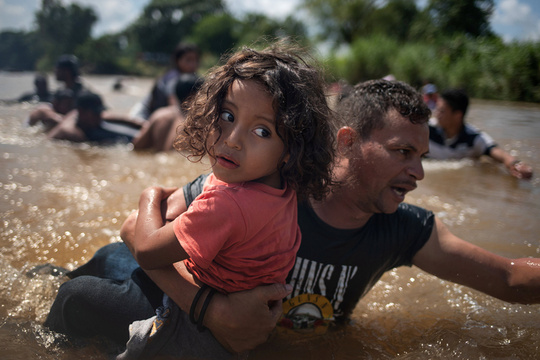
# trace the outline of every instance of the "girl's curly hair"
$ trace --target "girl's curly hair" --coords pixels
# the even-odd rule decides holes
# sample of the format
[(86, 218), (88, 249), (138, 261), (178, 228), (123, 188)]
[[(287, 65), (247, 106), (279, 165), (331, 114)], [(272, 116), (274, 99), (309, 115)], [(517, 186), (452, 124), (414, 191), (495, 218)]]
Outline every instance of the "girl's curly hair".
[(221, 132), (219, 120), (223, 102), (229, 89), (235, 80), (254, 80), (263, 86), (273, 98), (273, 106), (276, 116), (276, 132), (283, 141), (285, 148), (282, 158), (289, 154), (291, 158), (278, 169), (283, 179), (296, 191), (299, 198), (304, 199), (310, 196), (320, 201), (327, 193), (331, 184), (332, 166), (334, 155), (334, 134), (330, 125), (332, 113), (327, 103), (322, 73), (303, 59), (299, 48), (284, 41), (280, 41), (260, 51), (245, 47), (232, 55), (224, 65), (212, 69), (201, 88), (188, 104), (186, 123), (174, 143), (175, 149), (190, 151), (192, 161), (200, 161), (214, 144), (208, 144), (207, 139), (213, 131)]

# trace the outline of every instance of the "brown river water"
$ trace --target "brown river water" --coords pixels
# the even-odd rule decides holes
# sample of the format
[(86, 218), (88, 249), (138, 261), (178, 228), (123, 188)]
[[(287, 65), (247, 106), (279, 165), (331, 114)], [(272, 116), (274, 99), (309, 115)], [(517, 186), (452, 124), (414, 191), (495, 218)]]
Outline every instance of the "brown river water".
[[(208, 168), (192, 164), (175, 152), (163, 154), (135, 153), (126, 145), (103, 148), (48, 141), (39, 129), (22, 126), (33, 105), (0, 103), (0, 359), (108, 359), (96, 344), (73, 349), (61, 347), (54, 342), (55, 335), (41, 327), (62, 280), (49, 274), (29, 278), (24, 274), (34, 266), (48, 262), (71, 270), (89, 260), (98, 247), (121, 240), (119, 234), (120, 226), (129, 213), (136, 208), (140, 192), (149, 185), (181, 186)], [(525, 306), (506, 303), (462, 286), (440, 280), (413, 267), (396, 269), (386, 274), (356, 308), (351, 324), (340, 330), (320, 336), (286, 336), (277, 334), (249, 355), (249, 359), (428, 359), (438, 358), (481, 359), (537, 359), (540, 351), (540, 305)], [(416, 191), (408, 195), (407, 201), (434, 210), (456, 235), (498, 254), (509, 257), (540, 257), (540, 105), (473, 100), (467, 121), (486, 131), (504, 148), (531, 165), (536, 171), (532, 181), (520, 181), (509, 176), (504, 169), (487, 161), (425, 162), (426, 176)], [(86, 76), (85, 83), (100, 93), (111, 110), (124, 113), (149, 90), (152, 80), (143, 78), (125, 78), (122, 92), (112, 92), (113, 77)], [(14, 98), (32, 88), (33, 73), (0, 73), (0, 99)], [(51, 77), (52, 88), (57, 87)]]

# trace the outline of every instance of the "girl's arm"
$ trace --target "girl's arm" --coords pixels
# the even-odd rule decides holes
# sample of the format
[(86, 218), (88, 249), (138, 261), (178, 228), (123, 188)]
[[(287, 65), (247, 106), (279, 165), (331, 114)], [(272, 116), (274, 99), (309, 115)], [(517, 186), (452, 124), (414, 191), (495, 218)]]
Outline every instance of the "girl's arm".
[(177, 189), (174, 188), (151, 187), (144, 190), (140, 197), (139, 206), (139, 211), (136, 219), (135, 232), (131, 242), (126, 244), (143, 270), (144, 269), (153, 269), (166, 266), (189, 257), (180, 244), (174, 233), (172, 222), (166, 222), (165, 215), (162, 210), (162, 202)]

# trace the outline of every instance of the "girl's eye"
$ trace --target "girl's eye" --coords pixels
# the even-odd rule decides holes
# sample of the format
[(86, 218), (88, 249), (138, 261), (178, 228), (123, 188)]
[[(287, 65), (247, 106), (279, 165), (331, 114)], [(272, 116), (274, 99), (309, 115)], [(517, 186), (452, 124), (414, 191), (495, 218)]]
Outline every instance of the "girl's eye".
[(234, 117), (231, 113), (227, 111), (223, 111), (220, 116), (221, 120), (229, 122), (234, 122)]
[(254, 130), (254, 131), (256, 135), (264, 138), (269, 137), (270, 137), (271, 134), (270, 131), (267, 130), (263, 128), (258, 128)]

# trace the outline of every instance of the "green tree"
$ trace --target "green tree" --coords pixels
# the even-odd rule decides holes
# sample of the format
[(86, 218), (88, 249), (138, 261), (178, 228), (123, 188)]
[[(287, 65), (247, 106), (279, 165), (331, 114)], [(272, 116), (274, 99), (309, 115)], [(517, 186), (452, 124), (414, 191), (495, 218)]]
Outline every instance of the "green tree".
[(91, 37), (91, 31), (94, 24), (98, 19), (96, 14), (92, 8), (82, 7), (74, 2), (68, 6), (63, 6), (60, 0), (42, 0), (42, 7), (36, 14), (36, 22), (38, 26), (38, 32), (46, 54), (45, 62), (50, 66), (56, 59), (60, 55), (64, 53), (74, 53), (76, 48)]
[(304, 25), (293, 17), (289, 16), (282, 21), (279, 21), (258, 13), (247, 13), (240, 22), (240, 26), (237, 29), (240, 44), (250, 44), (256, 42), (263, 37), (270, 39), (282, 38), (287, 37), (293, 38), (299, 41), (307, 41), (307, 31)]
[(119, 64), (122, 57), (122, 52), (120, 48), (120, 36), (116, 35), (104, 35), (97, 39), (90, 39), (76, 49), (75, 53), (81, 61), (81, 65), (85, 67), (85, 71), (90, 73), (113, 74), (129, 72), (130, 71)]
[(353, 43), (355, 39), (370, 32), (370, 18), (376, 9), (377, 0), (304, 0), (303, 5), (314, 18), (321, 30), (320, 36), (323, 40), (327, 40), (338, 46), (343, 43), (349, 44)]
[(404, 41), (408, 39), (411, 27), (419, 13), (415, 0), (388, 0), (384, 6), (375, 10), (370, 18), (368, 19), (369, 27), (372, 33), (395, 37), (398, 41)]
[(40, 45), (37, 34), (33, 32), (29, 33), (20, 31), (5, 31), (0, 33), (0, 69), (12, 70), (16, 71), (33, 70), (37, 60), (42, 55), (42, 48)]
[(195, 25), (205, 17), (214, 14), (219, 14), (224, 12), (224, 8), (222, 0), (153, 0), (144, 8), (143, 12), (133, 25), (129, 29), (135, 39), (138, 43), (142, 51), (158, 53), (169, 53), (180, 42), (184, 40), (190, 35)]
[(467, 34), (474, 37), (481, 36), (492, 36), (493, 34), (490, 25), (489, 20), (494, 10), (494, 0), (430, 0), (426, 9), (438, 31), (445, 35)]
[(189, 41), (197, 44), (203, 52), (219, 57), (237, 44), (238, 40), (237, 31), (235, 30), (240, 25), (239, 21), (228, 13), (220, 13), (222, 14), (210, 15), (205, 17), (194, 26), (192, 33), (189, 37)]

